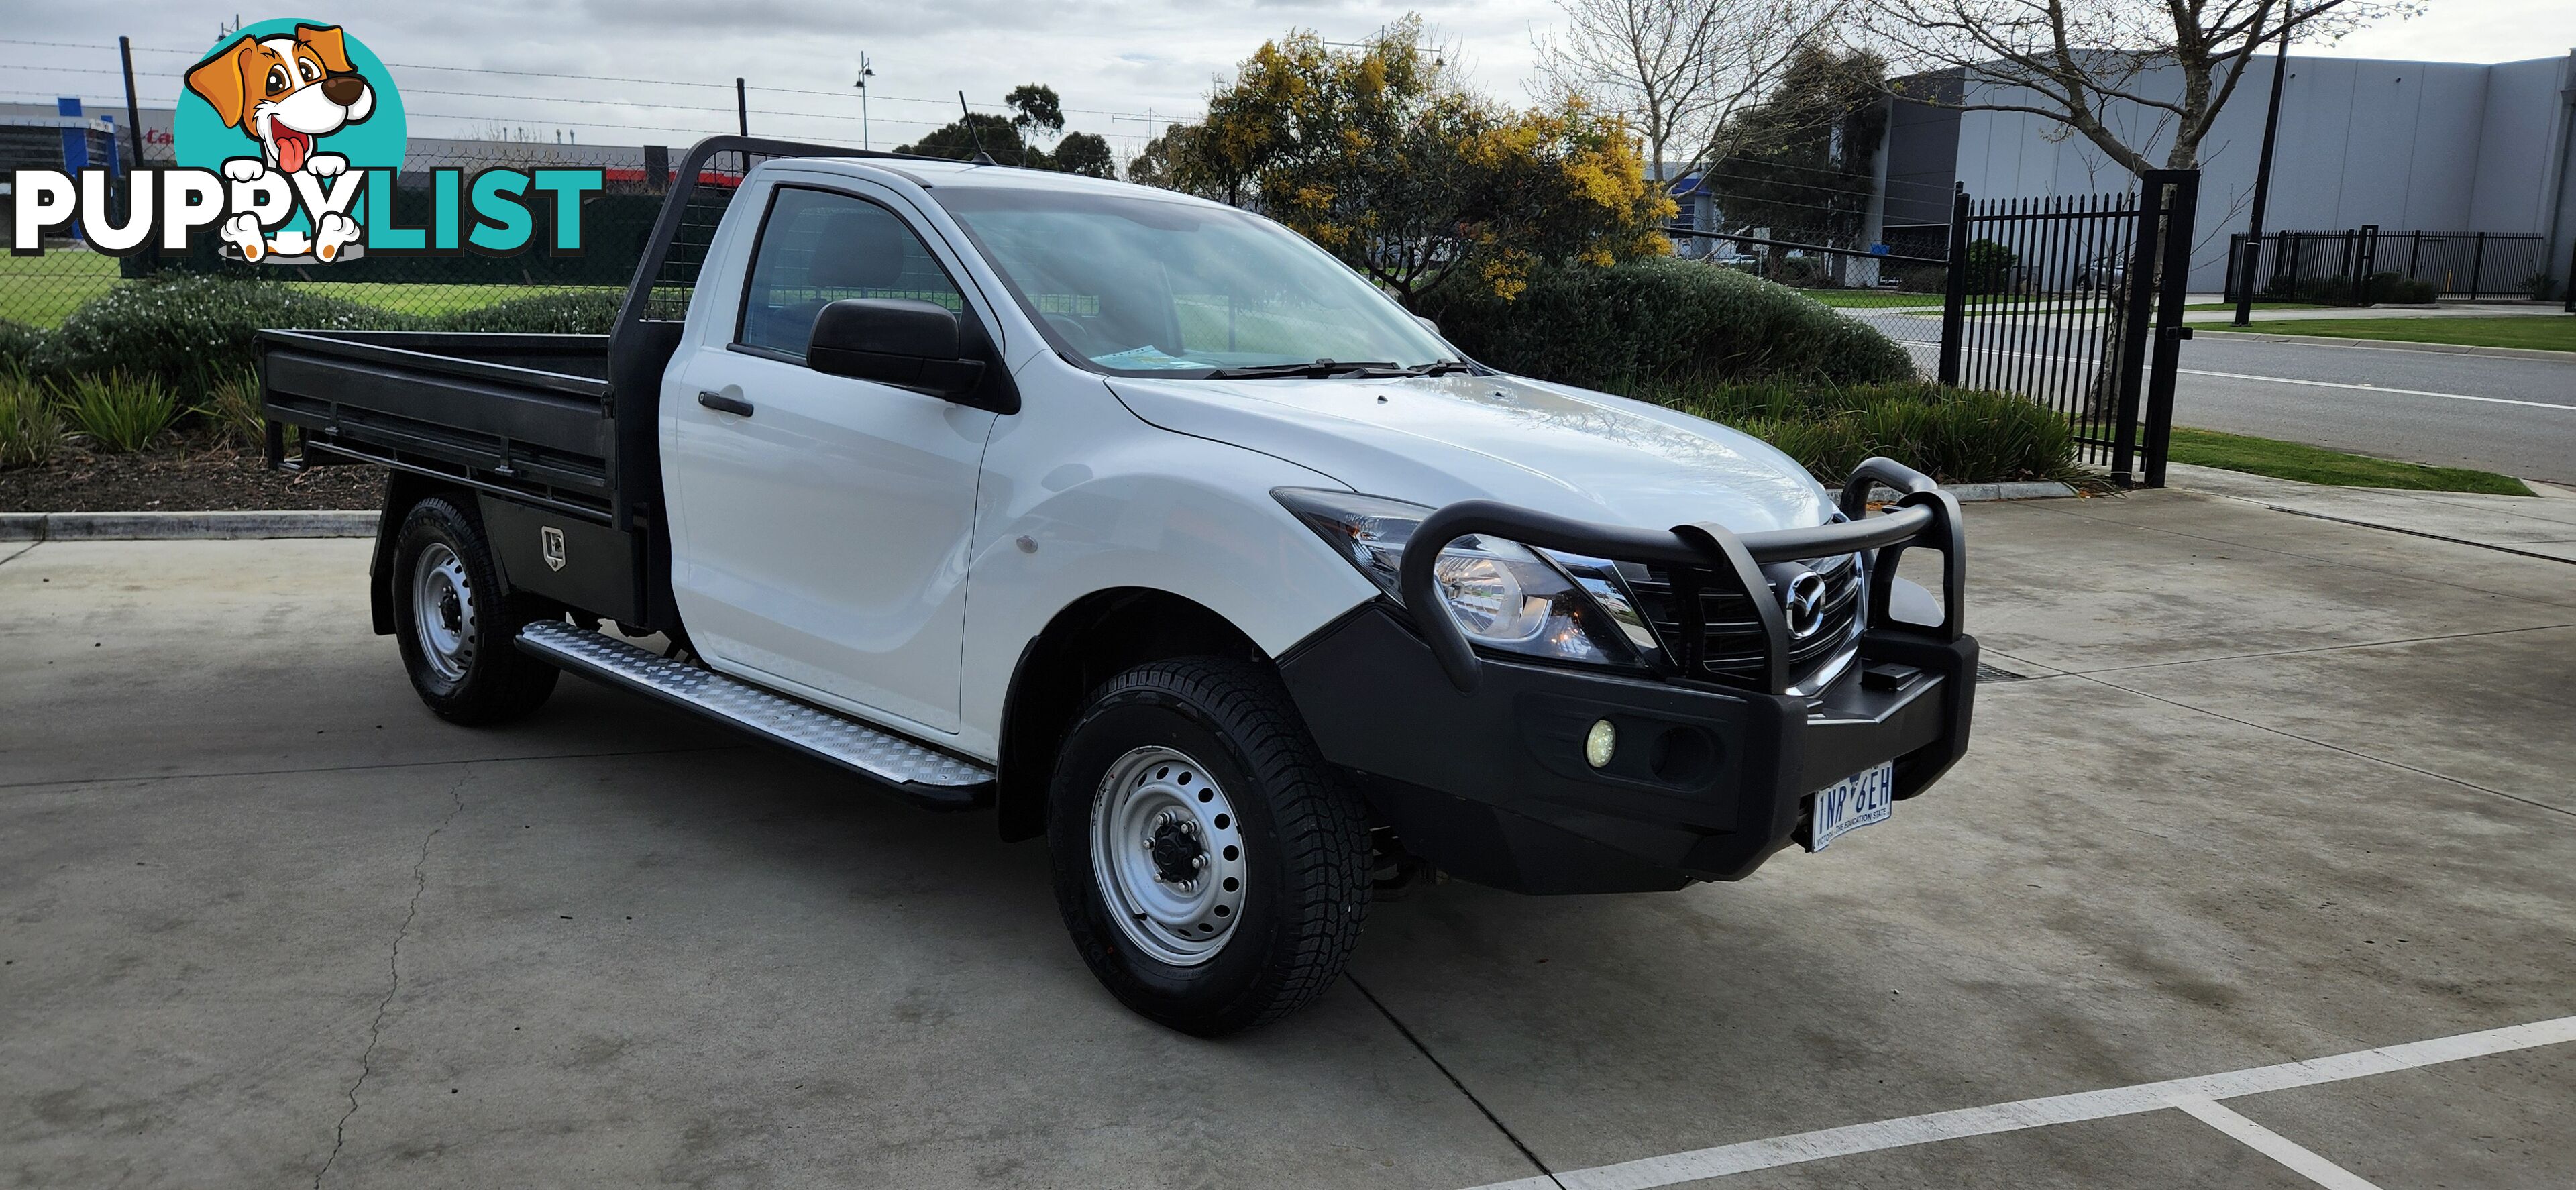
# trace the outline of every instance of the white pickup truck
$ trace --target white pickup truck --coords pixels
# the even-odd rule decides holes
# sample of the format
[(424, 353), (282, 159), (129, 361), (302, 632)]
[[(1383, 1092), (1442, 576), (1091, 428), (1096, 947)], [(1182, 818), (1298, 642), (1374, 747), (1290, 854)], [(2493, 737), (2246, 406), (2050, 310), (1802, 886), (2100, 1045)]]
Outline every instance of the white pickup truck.
[[(1119, 1000), (1172, 1028), (1213, 1035), (1278, 1019), (1331, 985), (1350, 957), (1374, 890), (1431, 870), (1523, 893), (1661, 890), (1745, 876), (1787, 844), (1819, 848), (1930, 786), (1965, 750), (1978, 650), (1961, 631), (1964, 546), (1957, 504), (1924, 476), (1872, 459), (1837, 497), (1776, 449), (1726, 427), (1639, 402), (1503, 374), (1470, 360), (1330, 255), (1260, 216), (1170, 192), (1021, 169), (729, 137), (699, 144), (682, 166), (616, 326), (605, 336), (271, 331), (261, 341), (273, 465), (383, 464), (391, 473), (371, 574), (374, 628), (395, 637), (418, 695), (445, 719), (483, 725), (534, 712), (565, 669), (716, 719), (932, 808), (995, 809), (1004, 839), (1046, 838), (1062, 915), (1084, 959)], [(1907, 549), (1933, 559), (1939, 595), (1895, 576)]]

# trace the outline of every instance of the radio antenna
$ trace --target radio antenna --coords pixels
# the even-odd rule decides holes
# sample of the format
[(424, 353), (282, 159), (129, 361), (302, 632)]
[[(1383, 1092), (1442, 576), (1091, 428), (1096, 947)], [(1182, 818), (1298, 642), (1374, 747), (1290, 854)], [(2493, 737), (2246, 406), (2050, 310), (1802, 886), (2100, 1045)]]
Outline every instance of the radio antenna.
[(971, 159), (972, 163), (992, 165), (998, 163), (985, 148), (981, 140), (980, 131), (972, 122), (971, 112), (962, 90), (957, 92), (961, 109), (961, 125), (967, 129), (976, 148), (975, 156)]

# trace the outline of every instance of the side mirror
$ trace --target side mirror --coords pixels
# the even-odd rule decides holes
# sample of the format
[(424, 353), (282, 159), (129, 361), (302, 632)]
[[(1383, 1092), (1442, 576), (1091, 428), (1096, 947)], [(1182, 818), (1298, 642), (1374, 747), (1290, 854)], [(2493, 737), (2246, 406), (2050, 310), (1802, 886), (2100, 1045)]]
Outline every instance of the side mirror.
[(1438, 323), (1430, 317), (1423, 315), (1417, 314), (1413, 316), (1416, 322), (1436, 337), (1442, 337), (1442, 332)]
[(818, 372), (881, 382), (952, 400), (967, 398), (978, 386), (986, 366), (981, 360), (965, 359), (959, 316), (942, 306), (921, 300), (854, 298), (830, 302), (818, 314), (809, 335), (807, 365)]

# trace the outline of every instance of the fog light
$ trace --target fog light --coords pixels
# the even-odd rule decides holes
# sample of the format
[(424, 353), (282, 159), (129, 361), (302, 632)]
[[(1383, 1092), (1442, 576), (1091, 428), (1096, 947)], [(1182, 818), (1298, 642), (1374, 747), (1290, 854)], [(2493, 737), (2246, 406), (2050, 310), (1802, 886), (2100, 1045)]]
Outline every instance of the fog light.
[(1616, 730), (1611, 722), (1605, 719), (1596, 721), (1587, 732), (1584, 745), (1585, 759), (1595, 769), (1605, 767), (1612, 758), (1616, 744)]

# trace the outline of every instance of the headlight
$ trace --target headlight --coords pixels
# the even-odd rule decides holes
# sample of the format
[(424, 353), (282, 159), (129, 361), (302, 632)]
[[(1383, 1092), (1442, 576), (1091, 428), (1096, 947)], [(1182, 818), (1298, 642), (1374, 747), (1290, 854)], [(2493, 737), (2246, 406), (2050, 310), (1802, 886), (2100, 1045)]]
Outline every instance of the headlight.
[[(1500, 538), (1470, 535), (1449, 542), (1434, 564), (1434, 578), (1449, 614), (1472, 642), (1483, 646), (1557, 660), (1623, 665), (1636, 663), (1639, 647), (1653, 648), (1652, 632), (1634, 618), (1610, 564), (1540, 551)], [(1313, 489), (1277, 489), (1272, 494), (1394, 600), (1401, 604), (1400, 561), (1414, 530), (1433, 509), (1401, 501)]]

